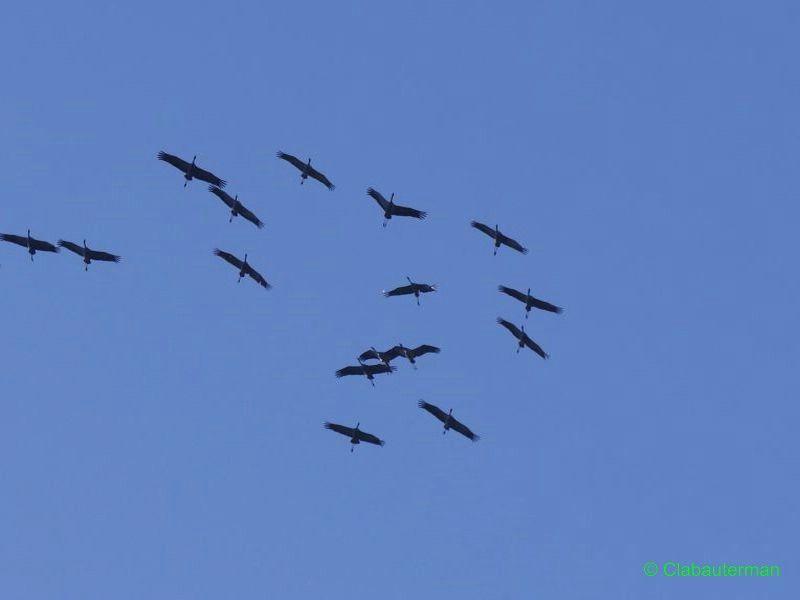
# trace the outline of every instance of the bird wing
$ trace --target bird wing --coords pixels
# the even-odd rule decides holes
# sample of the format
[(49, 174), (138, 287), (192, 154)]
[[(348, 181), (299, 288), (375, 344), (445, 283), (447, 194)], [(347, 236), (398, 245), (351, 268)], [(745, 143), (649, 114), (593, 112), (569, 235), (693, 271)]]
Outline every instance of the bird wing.
[(339, 378), (346, 376), (355, 375), (363, 375), (364, 372), (361, 366), (347, 366), (335, 372), (336, 377)]
[(365, 370), (369, 373), (373, 375), (378, 374), (390, 373), (396, 371), (398, 367), (391, 366), (381, 363), (373, 365), (364, 365)]
[(404, 355), (404, 350), (398, 344), (383, 353), (383, 357), (387, 362), (395, 359), (400, 356)]
[(504, 244), (521, 253), (526, 254), (530, 251), (521, 245), (520, 243), (513, 239), (500, 233), (500, 240), (502, 244)]
[(185, 173), (186, 173), (191, 164), (174, 155), (162, 151), (157, 154), (158, 159), (168, 163)]
[(58, 246), (65, 248), (76, 254), (80, 256), (84, 256), (84, 250), (83, 246), (81, 246), (72, 242), (63, 240), (58, 240)]
[(385, 211), (389, 204), (388, 202), (382, 194), (370, 186), (367, 190), (367, 194), (375, 200), (381, 207)]
[(301, 161), (296, 157), (290, 154), (285, 153), (281, 151), (278, 151), (277, 154), (278, 157), (288, 162), (303, 172), (305, 170), (306, 164)]
[(524, 342), (526, 346), (532, 350), (542, 358), (544, 359), (548, 359), (549, 355), (535, 342), (528, 336), (524, 334)]
[(195, 165), (192, 171), (192, 176), (195, 178), (221, 188), (225, 187), (227, 182), (221, 179), (209, 171), (203, 169)]
[(54, 245), (52, 243), (41, 240), (31, 238), (31, 247), (38, 251), (59, 252), (59, 249)]
[(330, 430), (334, 431), (341, 434), (352, 438), (353, 434), (355, 430), (352, 428), (337, 424), (328, 422), (324, 422), (324, 428)]
[(411, 217), (419, 219), (425, 219), (428, 213), (413, 208), (399, 205), (392, 205), (391, 211), (393, 215), (398, 216)]
[(107, 252), (93, 250), (89, 249), (89, 256), (90, 260), (111, 262), (118, 263), (121, 259), (121, 257)]
[(360, 430), (356, 430), (356, 435), (358, 440), (365, 442), (381, 446), (382, 446), (386, 443), (374, 435), (364, 432)]
[(413, 354), (416, 356), (421, 356), (428, 353), (440, 353), (440, 348), (430, 345), (425, 344), (417, 347), (412, 350)]
[(504, 293), (524, 303), (528, 302), (527, 301), (527, 295), (522, 293), (515, 289), (500, 285), (498, 288), (500, 292)]
[(481, 437), (475, 434), (467, 427), (463, 424), (457, 420), (453, 418), (450, 424), (450, 428), (458, 432), (474, 442), (477, 442)]
[(358, 356), (359, 360), (363, 361), (372, 359), (377, 360), (381, 360), (381, 358), (377, 351), (372, 349), (369, 349)]
[(532, 297), (530, 298), (531, 305), (541, 310), (542, 310), (559, 314), (563, 312), (562, 308), (545, 301)]
[(242, 268), (243, 262), (235, 256), (227, 252), (216, 249), (214, 251), (215, 255), (221, 258), (230, 264), (240, 269)]
[(417, 403), (419, 407), (425, 410), (434, 416), (442, 422), (446, 422), (448, 415), (438, 407), (423, 400), (421, 400)]
[(496, 236), (495, 230), (484, 224), (476, 221), (472, 221), (471, 226), (486, 234), (494, 239)]
[(497, 322), (504, 327), (509, 331), (518, 339), (519, 339), (524, 335), (518, 327), (504, 319), (498, 317)]
[(326, 176), (314, 168), (312, 167), (307, 167), (308, 175), (319, 181), (325, 185), (329, 190), (334, 190), (335, 186)]
[(256, 217), (256, 215), (243, 205), (239, 202), (238, 212), (241, 216), (255, 225), (260, 229), (264, 227), (264, 225), (262, 221)]
[(246, 267), (246, 273), (259, 284), (266, 289), (270, 289), (272, 286), (267, 282), (263, 276), (250, 265), (248, 264)]
[(403, 286), (384, 292), (384, 296), (387, 297), (403, 295), (413, 294), (416, 289), (414, 285), (406, 285), (408, 286)]
[(222, 189), (214, 185), (209, 185), (209, 191), (216, 195), (219, 198), (230, 208), (233, 208), (235, 204), (235, 200), (226, 192)]
[(27, 247), (27, 237), (10, 234), (0, 234), (0, 240), (6, 241), (12, 243), (25, 247)]

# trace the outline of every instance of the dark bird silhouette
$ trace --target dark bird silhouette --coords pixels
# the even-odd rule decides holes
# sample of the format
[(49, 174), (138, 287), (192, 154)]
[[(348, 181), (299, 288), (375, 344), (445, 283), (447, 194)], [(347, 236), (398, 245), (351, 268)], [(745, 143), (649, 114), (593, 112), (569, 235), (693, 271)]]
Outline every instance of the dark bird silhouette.
[(162, 151), (157, 154), (158, 159), (168, 163), (184, 173), (185, 182), (184, 187), (193, 179), (197, 179), (221, 188), (225, 187), (226, 182), (210, 172), (195, 165), (196, 158), (195, 154), (191, 163), (189, 163), (174, 155)]
[(240, 282), (243, 277), (249, 276), (263, 287), (269, 289), (272, 287), (264, 278), (261, 274), (256, 271), (247, 261), (247, 255), (246, 253), (243, 261), (230, 253), (216, 249), (215, 248), (214, 254), (239, 269), (239, 278), (238, 282)]
[(329, 179), (323, 174), (311, 166), (311, 158), (308, 159), (306, 163), (303, 162), (296, 157), (292, 155), (279, 151), (277, 154), (278, 157), (288, 162), (297, 168), (301, 173), (301, 186), (309, 176), (319, 181), (323, 184), (330, 190), (334, 190), (336, 188)]
[(527, 293), (523, 293), (515, 289), (500, 285), (498, 288), (500, 292), (512, 297), (525, 304), (525, 308), (526, 312), (525, 317), (527, 320), (531, 308), (536, 308), (541, 310), (559, 314), (563, 312), (563, 309), (548, 302), (533, 297), (530, 293), (530, 288), (528, 288)]
[(394, 352), (396, 347), (394, 347), (385, 352), (380, 352), (374, 347), (370, 347), (370, 349), (362, 353), (357, 359), (361, 362), (368, 360), (376, 360), (388, 366), (391, 360), (400, 355)]
[(498, 248), (502, 245), (505, 245), (515, 250), (524, 254), (528, 254), (528, 249), (524, 247), (517, 241), (501, 233), (497, 226), (493, 229), (486, 225), (476, 221), (472, 221), (470, 225), (494, 239), (494, 253), (496, 256)]
[(409, 295), (413, 294), (417, 300), (417, 305), (420, 305), (420, 294), (434, 292), (436, 291), (436, 285), (415, 283), (407, 276), (410, 285), (398, 287), (388, 291), (384, 291), (383, 294), (386, 297)]
[(400, 343), (385, 352), (380, 352), (372, 348), (366, 351), (360, 355), (359, 360), (364, 360), (373, 359), (381, 361), (381, 363), (388, 365), (390, 361), (398, 357), (405, 357), (412, 365), (416, 370), (416, 358), (429, 353), (439, 353), (441, 350), (437, 347), (425, 344), (414, 348), (407, 348)]
[(476, 435), (467, 427), (452, 416), (452, 408), (446, 413), (438, 407), (423, 400), (420, 400), (417, 405), (434, 416), (444, 424), (443, 436), (450, 429), (455, 430), (472, 441), (477, 442), (481, 437)]
[(89, 265), (92, 261), (112, 262), (116, 263), (120, 262), (121, 257), (107, 252), (89, 249), (84, 238), (82, 246), (72, 242), (63, 240), (58, 240), (58, 246), (65, 248), (82, 257), (86, 272)]
[(359, 365), (355, 366), (348, 366), (338, 370), (335, 373), (336, 377), (338, 378), (355, 375), (365, 376), (374, 387), (374, 376), (378, 374), (393, 373), (397, 368), (386, 364), (382, 364), (368, 365), (359, 359)]
[(528, 347), (545, 360), (550, 356), (535, 342), (525, 333), (524, 324), (521, 329), (517, 327), (513, 324), (503, 319), (498, 317), (497, 322), (511, 332), (518, 341), (517, 354), (524, 347)]
[(440, 348), (430, 345), (424, 344), (414, 348), (407, 348), (400, 344), (391, 349), (397, 352), (399, 356), (405, 357), (412, 365), (416, 370), (416, 358), (429, 353), (440, 353)]
[(27, 249), (32, 261), (34, 256), (37, 251), (50, 252), (58, 253), (59, 249), (54, 245), (49, 242), (44, 241), (33, 238), (30, 234), (30, 229), (28, 228), (26, 236), (21, 236), (10, 234), (0, 234), (0, 240), (12, 243), (23, 247)]
[(350, 438), (351, 450), (349, 451), (353, 452), (354, 446), (363, 442), (381, 446), (385, 445), (385, 442), (374, 435), (364, 432), (359, 429), (360, 423), (357, 423), (356, 427), (352, 428), (334, 423), (325, 422), (323, 428), (334, 431)]
[(412, 208), (394, 204), (394, 192), (388, 201), (377, 191), (371, 187), (367, 189), (368, 195), (375, 199), (384, 212), (384, 217), (383, 228), (387, 225), (389, 220), (394, 216), (411, 217), (419, 219), (425, 219), (428, 213)]
[(241, 216), (255, 225), (259, 228), (264, 228), (263, 222), (257, 218), (255, 214), (245, 207), (242, 203), (238, 201), (238, 195), (231, 197), (227, 192), (220, 188), (210, 184), (208, 189), (228, 206), (231, 210), (231, 216), (228, 222), (232, 222), (234, 217)]

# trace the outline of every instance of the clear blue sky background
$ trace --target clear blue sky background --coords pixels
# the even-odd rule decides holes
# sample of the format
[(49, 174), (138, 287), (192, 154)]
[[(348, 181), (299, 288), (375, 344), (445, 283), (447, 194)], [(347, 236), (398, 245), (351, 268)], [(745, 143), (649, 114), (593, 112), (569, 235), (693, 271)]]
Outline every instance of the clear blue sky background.
[[(33, 265), (17, 246), (0, 244), (2, 351), (0, 386), (0, 595), (8, 599), (345, 598), (797, 598), (798, 540), (798, 198), (800, 9), (795, 2), (560, 2), (512, 3), (126, 3), (18, 3), (5, 7), (0, 39), (3, 191), (0, 231), (80, 241), (124, 255), (121, 265), (94, 264), (86, 274), (76, 255), (38, 255)], [(332, 376), (365, 348), (399, 343), (440, 345), (443, 351), (376, 383)], [(161, 149), (191, 158), (220, 175), (267, 222), (264, 231), (229, 219), (224, 206), (197, 181), (184, 190), (180, 173), (154, 158)], [(649, 579), (640, 570), (645, 560), (780, 564), (781, 579)], [(494, 323), (499, 314), (520, 323), (523, 307), (496, 292), (498, 283), (526, 289), (567, 308), (565, 315), (532, 314), (528, 328), (553, 358), (516, 353), (513, 339)], [(384, 231), (379, 210), (364, 192), (371, 185), (431, 214), (426, 222), (394, 221)], [(473, 446), (415, 407), (420, 397), (454, 411), (484, 439)], [(498, 225), (530, 246), (531, 254), (492, 254), (491, 241), (468, 226), (471, 218)], [(351, 456), (346, 439), (321, 429), (324, 420), (356, 423), (388, 440), (384, 448), (362, 446)], [(249, 258), (276, 287), (267, 293), (210, 254), (216, 246)], [(408, 276), (441, 285), (418, 309), (410, 298), (384, 299), (379, 293)], [(311, 158), (338, 186), (330, 193), (273, 156), (278, 149)]]

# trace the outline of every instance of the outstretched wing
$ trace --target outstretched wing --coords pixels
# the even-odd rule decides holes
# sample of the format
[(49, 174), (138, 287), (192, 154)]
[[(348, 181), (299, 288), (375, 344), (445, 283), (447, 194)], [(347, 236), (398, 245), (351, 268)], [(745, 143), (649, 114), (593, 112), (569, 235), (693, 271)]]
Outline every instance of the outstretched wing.
[(256, 215), (247, 208), (240, 203), (237, 210), (241, 216), (255, 225), (260, 229), (264, 227), (264, 225), (262, 221), (256, 217)]
[(446, 422), (448, 415), (438, 407), (423, 400), (421, 400), (417, 403), (419, 407), (425, 410), (434, 416), (442, 422)]
[(336, 371), (335, 375), (338, 379), (345, 376), (358, 375), (363, 375), (364, 372), (361, 366), (348, 366), (343, 368)]
[(84, 256), (84, 247), (69, 241), (62, 240), (58, 240), (58, 246), (65, 248), (74, 253), (80, 256)]
[(393, 205), (391, 213), (396, 216), (412, 217), (419, 219), (425, 219), (428, 213), (413, 208), (399, 205)]
[(513, 239), (500, 233), (500, 239), (501, 243), (521, 253), (526, 254), (530, 251), (521, 245), (520, 243)]
[(381, 360), (381, 356), (379, 354), (377, 350), (370, 349), (360, 354), (358, 358), (362, 361), (371, 360)]
[(425, 344), (417, 347), (412, 350), (413, 354), (416, 356), (421, 356), (428, 353), (440, 353), (440, 348), (430, 345)]
[(395, 359), (398, 357), (403, 355), (403, 350), (398, 344), (383, 353), (383, 357), (387, 362)]
[(525, 345), (532, 350), (542, 358), (544, 359), (548, 359), (549, 355), (535, 342), (529, 337), (530, 336), (525, 335), (524, 340)]
[(262, 275), (255, 270), (252, 266), (248, 264), (246, 268), (246, 271), (249, 276), (263, 287), (266, 289), (270, 289), (272, 287), (265, 279)]
[(217, 256), (221, 258), (230, 264), (240, 269), (242, 268), (243, 262), (235, 256), (227, 252), (215, 249), (213, 253)]
[(504, 327), (514, 335), (517, 339), (521, 339), (524, 334), (518, 327), (504, 319), (498, 317), (497, 323)]
[(472, 221), (471, 224), (472, 227), (477, 229), (482, 232), (494, 239), (496, 236), (495, 230), (484, 224), (476, 221)]
[(16, 244), (27, 248), (27, 237), (10, 234), (0, 234), (0, 240), (1, 240)]
[(531, 305), (541, 310), (542, 310), (559, 314), (563, 312), (562, 308), (545, 301), (532, 297), (531, 298)]
[(93, 250), (89, 249), (89, 256), (90, 260), (97, 261), (101, 261), (119, 263), (122, 257), (106, 252)]
[(373, 365), (364, 365), (364, 367), (368, 373), (373, 374), (371, 375), (390, 373), (396, 371), (398, 367), (391, 366), (381, 363)]
[(183, 172), (186, 173), (191, 164), (178, 157), (162, 151), (157, 154), (158, 159), (168, 163)]
[(334, 190), (335, 186), (326, 176), (314, 168), (312, 167), (307, 167), (308, 175), (319, 181), (325, 185), (329, 190)]
[(341, 434), (352, 438), (353, 434), (355, 430), (352, 428), (337, 424), (328, 422), (324, 422), (324, 428), (330, 430), (334, 431)]
[(382, 194), (370, 186), (367, 190), (367, 194), (375, 200), (381, 207), (385, 211), (389, 205), (388, 201), (384, 198)]
[(277, 154), (278, 157), (288, 162), (303, 172), (305, 170), (306, 164), (293, 155), (278, 151)]
[(500, 285), (498, 288), (500, 292), (504, 293), (520, 301), (520, 302), (527, 303), (527, 295), (522, 293), (515, 289)]
[(450, 424), (450, 428), (458, 432), (474, 442), (477, 442), (481, 437), (475, 434), (467, 427), (463, 424), (457, 420), (453, 418)]
[(385, 297), (397, 296), (404, 295), (413, 294), (415, 291), (415, 285), (408, 285), (406, 286), (402, 286), (388, 291), (384, 291), (383, 293)]
[(210, 185), (208, 189), (211, 192), (219, 198), (230, 208), (234, 208), (235, 200), (229, 194), (222, 189), (214, 185)]
[(59, 250), (56, 246), (49, 242), (44, 241), (31, 238), (30, 244), (32, 248), (38, 251), (55, 252), (59, 252)]
[(382, 446), (386, 443), (374, 435), (364, 432), (358, 429), (356, 432), (357, 439), (364, 442)]
[(195, 178), (221, 188), (224, 188), (227, 182), (221, 179), (212, 173), (195, 165), (192, 171), (192, 176)]
[(434, 284), (415, 284), (416, 288), (421, 292), (424, 293), (435, 292), (436, 290), (436, 285)]

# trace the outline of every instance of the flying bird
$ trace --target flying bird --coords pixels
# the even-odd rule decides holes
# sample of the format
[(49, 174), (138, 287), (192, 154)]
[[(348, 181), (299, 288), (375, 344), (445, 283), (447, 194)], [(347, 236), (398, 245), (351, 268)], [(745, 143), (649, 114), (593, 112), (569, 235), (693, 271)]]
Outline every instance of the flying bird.
[(396, 346), (385, 352), (378, 351), (375, 347), (371, 347), (370, 349), (362, 353), (357, 359), (361, 362), (368, 360), (376, 360), (388, 366), (391, 360), (400, 355), (394, 352)]
[(563, 309), (548, 302), (533, 297), (530, 293), (530, 288), (528, 288), (527, 293), (523, 293), (515, 289), (500, 285), (498, 288), (500, 292), (512, 297), (525, 304), (525, 308), (526, 312), (525, 317), (527, 320), (531, 308), (536, 308), (541, 310), (559, 314), (563, 312)]
[(444, 424), (443, 436), (449, 429), (453, 429), (474, 442), (477, 442), (481, 437), (475, 434), (467, 427), (452, 416), (452, 408), (446, 413), (438, 407), (420, 399), (418, 406), (433, 415)]
[(225, 191), (219, 187), (210, 184), (208, 189), (228, 206), (231, 210), (231, 216), (228, 222), (232, 222), (234, 217), (241, 216), (255, 225), (260, 229), (264, 227), (263, 222), (257, 218), (255, 214), (245, 207), (242, 203), (238, 201), (238, 195), (232, 197)]
[(86, 272), (89, 265), (92, 261), (112, 262), (116, 263), (120, 262), (121, 257), (107, 252), (89, 249), (84, 238), (82, 246), (72, 242), (63, 240), (58, 240), (58, 246), (65, 248), (82, 257)]
[(50, 252), (58, 253), (59, 249), (51, 243), (33, 238), (30, 234), (30, 228), (27, 231), (27, 236), (21, 236), (10, 234), (0, 234), (0, 240), (12, 243), (26, 248), (30, 256), (32, 262), (34, 256), (37, 251)]
[(174, 155), (162, 151), (157, 154), (158, 159), (168, 163), (184, 173), (185, 182), (184, 187), (193, 179), (197, 179), (221, 188), (225, 187), (226, 182), (210, 172), (196, 166), (196, 154), (193, 158), (192, 162), (189, 163)]
[(413, 294), (417, 300), (417, 305), (420, 305), (420, 294), (434, 292), (436, 291), (436, 285), (428, 284), (421, 284), (415, 283), (408, 277), (406, 277), (410, 285), (398, 287), (388, 291), (384, 291), (383, 294), (386, 297), (409, 295)]
[(247, 261), (247, 255), (246, 253), (243, 261), (232, 254), (215, 248), (214, 254), (239, 269), (239, 278), (238, 282), (240, 282), (243, 277), (249, 276), (263, 287), (269, 289), (272, 287), (264, 278), (261, 274), (256, 271)]
[(352, 428), (334, 423), (326, 422), (324, 424), (324, 428), (349, 437), (351, 446), (350, 452), (353, 452), (354, 446), (363, 442), (381, 446), (385, 445), (385, 442), (374, 435), (364, 432), (359, 429), (360, 423), (357, 423), (356, 427)]
[(493, 229), (486, 225), (476, 221), (472, 221), (470, 225), (494, 239), (494, 255), (496, 255), (498, 250), (501, 245), (505, 245), (524, 254), (528, 254), (528, 249), (524, 247), (518, 242), (500, 232), (497, 226)]
[(412, 208), (394, 204), (394, 193), (391, 194), (390, 200), (387, 201), (381, 193), (371, 187), (367, 189), (367, 194), (376, 201), (384, 211), (384, 218), (383, 227), (387, 226), (389, 220), (394, 216), (411, 217), (419, 219), (425, 219), (428, 213)]
[(389, 365), (390, 361), (401, 356), (407, 358), (416, 370), (416, 358), (425, 354), (432, 353), (439, 353), (441, 350), (437, 347), (425, 344), (414, 348), (407, 348), (400, 344), (391, 348), (385, 352), (378, 351), (373, 347), (359, 355), (359, 361), (371, 360), (377, 360), (386, 365)]
[(378, 374), (392, 373), (392, 372), (396, 371), (396, 367), (385, 364), (368, 365), (359, 359), (359, 366), (348, 366), (338, 370), (335, 373), (336, 377), (338, 378), (355, 375), (365, 376), (374, 387), (374, 376)]
[(550, 356), (535, 342), (525, 333), (524, 324), (521, 329), (517, 327), (513, 324), (503, 319), (498, 317), (497, 322), (511, 332), (518, 341), (517, 354), (524, 347), (528, 347), (545, 360)]
[(301, 173), (301, 186), (309, 176), (323, 183), (330, 191), (336, 188), (326, 176), (311, 166), (311, 158), (308, 159), (306, 163), (303, 162), (296, 157), (292, 155), (279, 151), (277, 154), (278, 157), (288, 162), (297, 168)]

